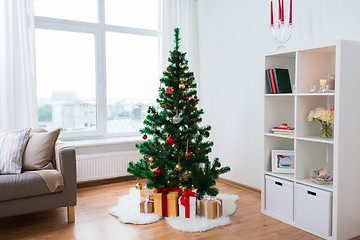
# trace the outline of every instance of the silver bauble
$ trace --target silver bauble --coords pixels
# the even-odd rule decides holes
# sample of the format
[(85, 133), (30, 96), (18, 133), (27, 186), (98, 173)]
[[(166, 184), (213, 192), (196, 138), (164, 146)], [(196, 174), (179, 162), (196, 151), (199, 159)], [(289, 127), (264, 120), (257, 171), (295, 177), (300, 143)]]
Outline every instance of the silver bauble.
[(180, 115), (176, 115), (172, 118), (174, 119), (172, 120), (174, 124), (179, 124), (181, 120), (179, 116)]

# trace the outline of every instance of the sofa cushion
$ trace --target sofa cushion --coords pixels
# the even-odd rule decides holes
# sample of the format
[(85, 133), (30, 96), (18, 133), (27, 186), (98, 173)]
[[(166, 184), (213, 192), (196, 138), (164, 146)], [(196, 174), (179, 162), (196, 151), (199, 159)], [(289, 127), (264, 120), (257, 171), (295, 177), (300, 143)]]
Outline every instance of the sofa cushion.
[(26, 129), (17, 131), (6, 132), (0, 133), (0, 174), (14, 174), (21, 173), (22, 165), (22, 158), (24, 150), (28, 141), (31, 128)]
[[(24, 173), (12, 175), (0, 175), (0, 201), (11, 200), (15, 199), (28, 197), (42, 195), (51, 193), (47, 186), (45, 182), (40, 175), (32, 172), (24, 172)], [(54, 192), (61, 192), (64, 187), (60, 185)]]
[(54, 149), (55, 142), (56, 142), (62, 128), (60, 128), (50, 132), (31, 133), (28, 144), (23, 155), (23, 171), (49, 169), (54, 169), (52, 162), (53, 161)]

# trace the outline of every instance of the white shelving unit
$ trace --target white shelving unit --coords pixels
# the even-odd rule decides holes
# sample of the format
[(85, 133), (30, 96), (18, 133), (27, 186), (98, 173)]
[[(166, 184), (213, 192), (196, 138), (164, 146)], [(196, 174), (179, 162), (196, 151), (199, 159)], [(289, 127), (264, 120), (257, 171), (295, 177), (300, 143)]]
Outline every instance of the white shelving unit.
[[(262, 195), (262, 213), (270, 216), (326, 239), (348, 239), (360, 235), (360, 129), (359, 125), (360, 115), (360, 42), (340, 40), (294, 50), (287, 50), (265, 55), (265, 69), (274, 68), (285, 68), (289, 70), (291, 84), (296, 91), (291, 94), (266, 94), (267, 84), (265, 73), (264, 76), (264, 165)], [(309, 111), (319, 107), (335, 109), (334, 137), (329, 139), (319, 138), (320, 125), (319, 121), (309, 122), (307, 118)], [(271, 150), (295, 150), (295, 165), (294, 174), (272, 173)], [(279, 179), (279, 182), (275, 181), (281, 191), (282, 181), (288, 188), (293, 185), (293, 196), (289, 197), (278, 197), (279, 204), (293, 201), (285, 206), (293, 206), (293, 219), (285, 218), (270, 209), (276, 209), (273, 196), (289, 196), (285, 194), (278, 194), (275, 185), (269, 185), (273, 179)], [(310, 180), (310, 173), (312, 169), (322, 166), (332, 168), (334, 180), (332, 185), (318, 185)], [(309, 93), (310, 88), (315, 84), (319, 89), (319, 79), (329, 78), (330, 74), (336, 76), (334, 93)], [(272, 127), (281, 125), (283, 122), (295, 127), (295, 136), (271, 134)], [(320, 196), (327, 201), (321, 200), (312, 202), (312, 197)], [(271, 206), (267, 206), (266, 199), (271, 199)], [(301, 213), (305, 212), (314, 212), (308, 216)], [(330, 202), (329, 208), (323, 207)], [(306, 196), (305, 188), (309, 189)], [(320, 213), (315, 209), (322, 209)], [(323, 206), (320, 202), (325, 201)], [(308, 200), (303, 198), (308, 196)], [(286, 184), (290, 181), (290, 185)]]

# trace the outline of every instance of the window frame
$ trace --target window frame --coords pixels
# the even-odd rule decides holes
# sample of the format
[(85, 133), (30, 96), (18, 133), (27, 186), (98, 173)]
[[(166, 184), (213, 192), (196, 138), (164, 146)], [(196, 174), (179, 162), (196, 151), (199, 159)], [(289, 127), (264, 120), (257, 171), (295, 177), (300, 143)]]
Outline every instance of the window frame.
[(85, 130), (87, 131), (82, 131), (62, 132), (60, 136), (61, 140), (77, 140), (93, 138), (125, 137), (130, 136), (135, 136), (139, 134), (138, 132), (108, 133), (107, 128), (107, 99), (106, 76), (106, 32), (122, 33), (129, 34), (141, 35), (145, 36), (158, 37), (158, 30), (154, 30), (130, 27), (105, 24), (105, 0), (98, 0), (98, 22), (96, 23), (71, 20), (37, 16), (35, 16), (35, 29), (55, 30), (82, 33), (87, 33), (94, 34), (95, 50), (95, 66), (97, 113), (96, 119), (97, 123), (97, 128), (93, 131)]

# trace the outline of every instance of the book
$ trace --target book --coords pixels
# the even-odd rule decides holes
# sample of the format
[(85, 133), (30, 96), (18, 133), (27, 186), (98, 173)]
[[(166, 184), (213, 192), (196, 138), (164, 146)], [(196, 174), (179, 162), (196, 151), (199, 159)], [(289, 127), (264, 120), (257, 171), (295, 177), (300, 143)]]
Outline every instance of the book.
[(273, 132), (273, 134), (278, 135), (294, 135), (294, 132)]
[(273, 132), (277, 131), (278, 132), (293, 132), (296, 130), (292, 129), (272, 129)]
[(269, 71), (269, 69), (267, 69), (265, 70), (267, 82), (268, 89), (267, 87), (267, 93), (271, 94), (273, 93), (272, 89), (270, 76)]
[(275, 83), (273, 71), (273, 69), (269, 69), (269, 72), (271, 83), (273, 93), (277, 93)]
[(292, 93), (292, 91), (290, 79), (289, 74), (289, 70), (287, 69), (274, 68), (273, 71), (274, 80), (277, 93)]

